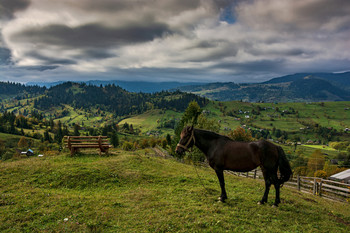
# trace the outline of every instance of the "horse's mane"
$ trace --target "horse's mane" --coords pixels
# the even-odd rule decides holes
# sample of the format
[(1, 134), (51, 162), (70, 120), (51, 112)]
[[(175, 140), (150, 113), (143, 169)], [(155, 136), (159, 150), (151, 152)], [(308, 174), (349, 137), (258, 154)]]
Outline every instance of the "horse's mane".
[(207, 136), (207, 137), (217, 139), (217, 138), (221, 138), (231, 141), (233, 140), (228, 137), (214, 132), (206, 130), (201, 129), (197, 129), (196, 127), (196, 130), (201, 132)]

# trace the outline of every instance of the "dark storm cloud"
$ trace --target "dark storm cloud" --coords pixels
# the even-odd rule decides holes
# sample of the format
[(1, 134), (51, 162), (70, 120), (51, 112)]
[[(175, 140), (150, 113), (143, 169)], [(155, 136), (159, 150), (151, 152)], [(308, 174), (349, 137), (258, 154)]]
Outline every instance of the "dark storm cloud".
[(14, 13), (18, 11), (26, 9), (30, 4), (30, 1), (28, 0), (0, 0), (0, 19), (4, 19), (6, 20), (11, 19), (14, 17)]
[(11, 56), (11, 52), (10, 50), (6, 48), (1, 48), (0, 46), (0, 65), (10, 64)]
[(88, 58), (93, 59), (104, 59), (114, 57), (118, 56), (117, 55), (112, 53), (107, 50), (97, 49), (85, 49), (80, 56), (75, 56), (75, 58), (80, 59)]
[(276, 60), (262, 60), (246, 62), (225, 62), (214, 65), (210, 68), (219, 69), (233, 70), (236, 72), (247, 72), (245, 73), (251, 72), (251, 73), (264, 71), (265, 72), (279, 72), (283, 70), (285, 65), (285, 60), (283, 59), (280, 59)]
[(31, 66), (27, 67), (23, 67), (23, 69), (27, 70), (40, 71), (44, 71), (57, 69), (60, 66)]
[[(26, 52), (26, 56), (40, 60), (41, 60), (44, 67), (48, 66), (49, 67), (57, 67), (54, 65), (69, 65), (76, 64), (76, 61), (71, 59), (60, 59), (43, 55), (36, 51), (31, 51), (27, 53)], [(27, 68), (28, 70), (28, 67)]]
[(161, 36), (166, 33), (171, 33), (171, 31), (166, 24), (160, 23), (155, 23), (149, 24), (145, 23), (134, 23), (121, 28), (113, 28), (104, 26), (100, 24), (91, 24), (75, 27), (71, 27), (64, 25), (51, 25), (39, 28), (33, 28), (24, 30), (12, 36), (11, 39), (17, 42), (25, 42), (29, 41), (34, 44), (43, 44), (61, 46), (68, 48), (86, 47), (91, 48), (97, 47), (102, 48), (127, 44), (147, 42)]
[(141, 8), (160, 9), (164, 10), (170, 14), (177, 14), (183, 11), (190, 10), (198, 8), (201, 4), (200, 0), (156, 0), (130, 0), (126, 1), (106, 0), (98, 1), (84, 0), (82, 1), (77, 1), (74, 5), (82, 9), (85, 9), (92, 12), (112, 12), (114, 13), (122, 11), (134, 11)]

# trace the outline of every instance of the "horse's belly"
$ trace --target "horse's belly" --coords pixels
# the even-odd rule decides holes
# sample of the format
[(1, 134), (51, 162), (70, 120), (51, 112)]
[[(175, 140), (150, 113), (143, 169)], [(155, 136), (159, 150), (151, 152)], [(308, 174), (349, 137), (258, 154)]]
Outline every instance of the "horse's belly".
[(258, 159), (251, 156), (244, 155), (240, 156), (237, 155), (237, 156), (229, 158), (226, 159), (226, 161), (225, 166), (227, 170), (230, 170), (240, 172), (245, 172), (250, 171), (258, 167), (259, 165), (259, 161)]

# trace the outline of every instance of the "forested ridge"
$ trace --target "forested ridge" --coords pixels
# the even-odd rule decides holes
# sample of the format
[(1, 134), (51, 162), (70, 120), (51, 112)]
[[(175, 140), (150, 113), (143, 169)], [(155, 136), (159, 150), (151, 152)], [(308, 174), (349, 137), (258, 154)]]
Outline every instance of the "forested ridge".
[(0, 82), (0, 97), (3, 96), (16, 96), (17, 98), (22, 97), (29, 94), (33, 95), (38, 94), (42, 94), (45, 92), (46, 88), (47, 87), (31, 86), (27, 86), (23, 84), (18, 83), (6, 82)]
[(68, 82), (49, 88), (45, 95), (35, 100), (34, 107), (41, 110), (49, 109), (53, 107), (57, 107), (63, 104), (68, 104), (75, 108), (82, 108), (86, 109), (92, 107), (97, 107), (102, 110), (111, 112), (118, 116), (121, 116), (133, 114), (138, 114), (154, 108), (161, 109), (169, 109), (177, 111), (184, 111), (190, 101), (197, 101), (201, 107), (205, 105), (210, 101), (205, 98), (189, 93), (183, 93), (179, 91), (172, 92), (164, 91), (152, 94), (146, 93), (134, 93), (128, 92), (120, 87), (114, 85), (98, 86)]

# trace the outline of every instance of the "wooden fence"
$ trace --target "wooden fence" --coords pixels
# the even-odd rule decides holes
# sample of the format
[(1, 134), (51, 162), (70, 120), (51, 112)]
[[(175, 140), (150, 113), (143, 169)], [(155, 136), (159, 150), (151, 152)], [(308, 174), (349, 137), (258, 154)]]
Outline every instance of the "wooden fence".
[[(308, 177), (298, 176), (292, 178), (287, 182), (284, 185), (298, 189), (300, 191), (308, 192), (319, 196), (324, 197), (335, 200), (341, 201), (345, 201), (350, 202), (350, 184), (347, 184), (330, 180), (313, 177)], [(256, 169), (249, 172), (237, 172), (227, 171), (227, 173), (239, 176), (246, 177), (254, 178), (254, 179), (258, 178), (263, 179), (263, 176), (261, 170)]]

